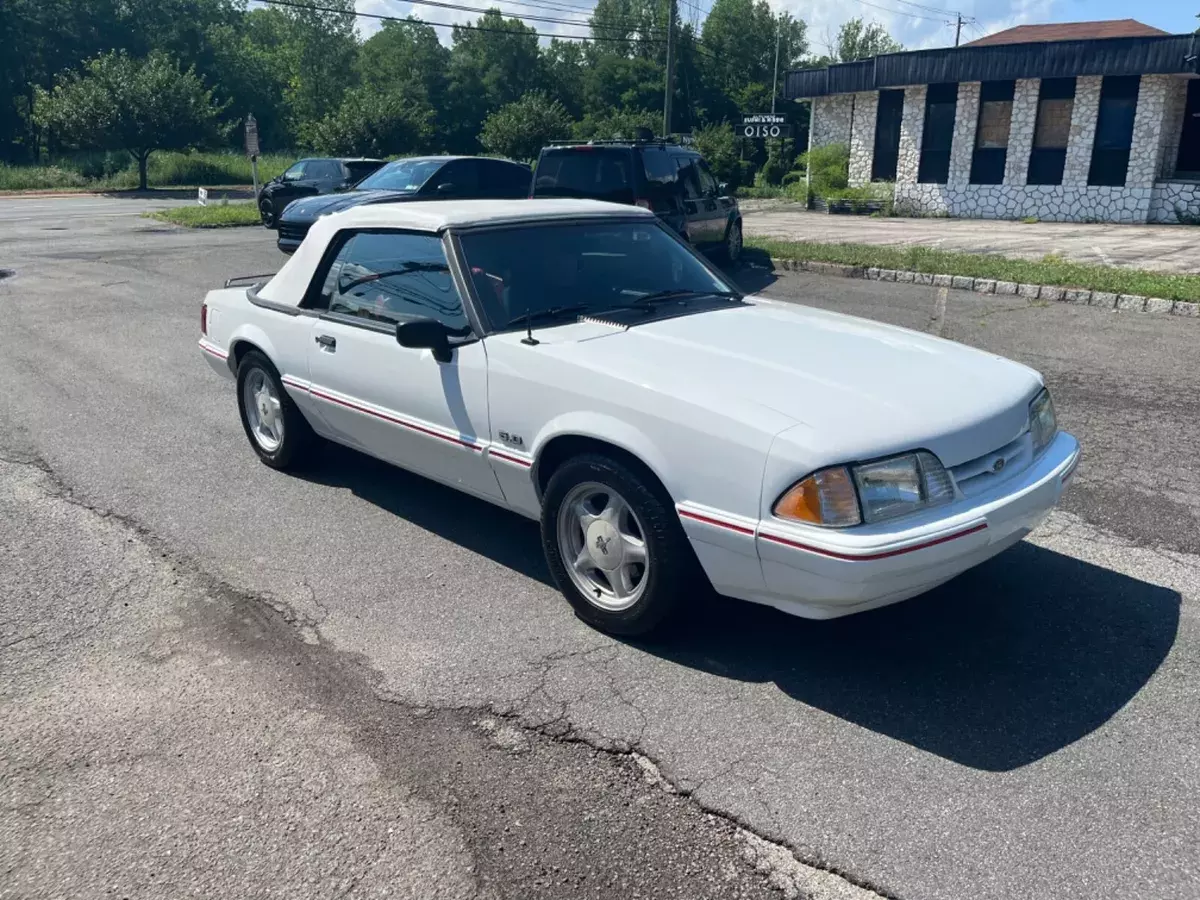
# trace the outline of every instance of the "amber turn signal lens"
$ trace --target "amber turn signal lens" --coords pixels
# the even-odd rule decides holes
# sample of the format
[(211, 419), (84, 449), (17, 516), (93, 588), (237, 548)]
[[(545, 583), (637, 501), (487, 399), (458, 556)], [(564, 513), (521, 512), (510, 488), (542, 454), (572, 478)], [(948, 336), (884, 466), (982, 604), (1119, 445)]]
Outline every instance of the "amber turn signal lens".
[(815, 473), (792, 487), (775, 505), (774, 512), (778, 517), (829, 527), (845, 527), (858, 524), (861, 520), (857, 497), (851, 476), (846, 467), (835, 467)]

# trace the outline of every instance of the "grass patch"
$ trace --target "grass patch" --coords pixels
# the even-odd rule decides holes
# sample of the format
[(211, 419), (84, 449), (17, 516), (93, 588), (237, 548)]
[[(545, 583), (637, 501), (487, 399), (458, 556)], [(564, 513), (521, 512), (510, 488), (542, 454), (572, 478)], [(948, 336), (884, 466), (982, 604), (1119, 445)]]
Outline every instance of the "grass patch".
[(145, 214), (147, 217), (187, 227), (198, 228), (213, 228), (257, 225), (262, 224), (256, 204), (247, 202), (224, 205), (192, 206), (179, 207)]
[(747, 236), (746, 247), (763, 251), (775, 258), (820, 262), (999, 280), (1195, 302), (1200, 302), (1200, 276), (1154, 272), (1072, 262), (1056, 256), (1047, 256), (1039, 260), (1014, 259), (996, 255), (971, 254), (918, 246), (905, 247), (797, 242)]
[[(76, 189), (104, 191), (137, 189), (138, 181), (136, 165), (126, 152), (76, 154), (56, 159), (50, 165), (30, 166), (0, 165), (0, 191), (59, 189)], [(150, 187), (185, 187), (227, 185), (250, 185), (252, 181), (251, 165), (246, 157), (233, 153), (207, 153), (157, 152), (150, 156), (148, 167), (148, 183)], [(290, 155), (270, 155), (260, 157), (258, 167), (260, 184), (282, 173), (297, 157)]]

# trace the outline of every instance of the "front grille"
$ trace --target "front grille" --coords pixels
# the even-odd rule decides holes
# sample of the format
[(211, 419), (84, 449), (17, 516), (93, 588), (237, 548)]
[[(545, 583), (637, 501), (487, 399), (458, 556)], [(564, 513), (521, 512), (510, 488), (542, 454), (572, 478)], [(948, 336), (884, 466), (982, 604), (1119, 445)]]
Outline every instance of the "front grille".
[(983, 492), (1025, 469), (1032, 460), (1032, 437), (1027, 431), (1006, 446), (949, 469), (959, 491), (967, 498)]
[(309, 226), (302, 224), (297, 224), (280, 222), (278, 232), (280, 240), (293, 240), (298, 242), (302, 242), (307, 233)]

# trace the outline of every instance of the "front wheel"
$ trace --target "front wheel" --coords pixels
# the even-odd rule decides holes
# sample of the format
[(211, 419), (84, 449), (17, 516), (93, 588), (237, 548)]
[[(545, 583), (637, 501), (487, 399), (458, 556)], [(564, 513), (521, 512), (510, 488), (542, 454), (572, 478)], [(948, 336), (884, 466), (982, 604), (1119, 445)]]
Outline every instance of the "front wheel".
[(542, 520), (543, 547), (551, 574), (580, 619), (602, 631), (625, 636), (644, 636), (662, 625), (675, 610), (682, 596), (698, 585), (698, 564), (673, 508), (649, 479), (620, 461), (604, 455), (588, 454), (568, 461), (553, 474), (545, 491)]
[(263, 225), (267, 228), (273, 228), (277, 225), (275, 208), (273, 202), (270, 198), (264, 197), (259, 202), (260, 217)]

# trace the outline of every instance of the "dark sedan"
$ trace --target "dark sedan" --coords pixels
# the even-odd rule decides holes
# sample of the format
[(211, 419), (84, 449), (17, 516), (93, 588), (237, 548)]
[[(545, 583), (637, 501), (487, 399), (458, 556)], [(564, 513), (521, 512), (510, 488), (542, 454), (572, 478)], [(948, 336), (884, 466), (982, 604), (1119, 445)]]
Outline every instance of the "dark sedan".
[(364, 158), (306, 158), (296, 162), (283, 173), (263, 186), (258, 195), (260, 215), (264, 226), (274, 229), (280, 212), (292, 201), (301, 197), (328, 194), (348, 189), (384, 165), (385, 160)]
[(357, 205), (424, 200), (463, 199), (509, 199), (529, 197), (532, 174), (528, 166), (506, 160), (476, 157), (430, 156), (400, 159), (386, 165), (356, 185), (354, 190), (333, 195), (300, 199), (287, 206), (279, 220), (277, 245), (284, 253), (291, 253), (300, 245), (309, 228), (319, 217)]

